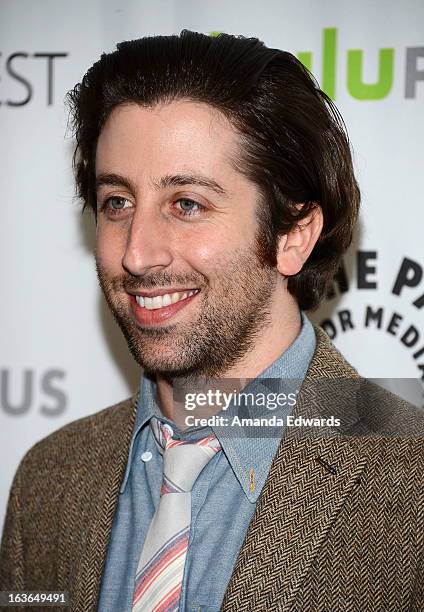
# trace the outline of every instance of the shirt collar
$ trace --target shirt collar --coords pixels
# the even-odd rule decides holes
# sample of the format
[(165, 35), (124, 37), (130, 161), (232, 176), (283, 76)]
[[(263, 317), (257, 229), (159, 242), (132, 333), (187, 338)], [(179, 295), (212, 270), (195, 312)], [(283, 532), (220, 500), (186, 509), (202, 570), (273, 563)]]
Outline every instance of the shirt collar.
[[(226, 435), (225, 428), (218, 426), (189, 429), (186, 433), (191, 436), (200, 437), (206, 436), (212, 430), (217, 437), (236, 477), (249, 501), (256, 503), (269, 472), (272, 460), (276, 452), (281, 439), (282, 431), (280, 436), (257, 437), (249, 436), (249, 432), (240, 431), (241, 435), (237, 437)], [(262, 379), (289, 379), (295, 381), (299, 387), (303, 380), (316, 347), (316, 339), (315, 332), (311, 323), (305, 314), (301, 311), (301, 331), (292, 344), (244, 390), (247, 391), (251, 385), (255, 385), (255, 390), (263, 387), (265, 392), (269, 390), (266, 383), (262, 384)], [(135, 439), (143, 427), (153, 416), (167, 422), (174, 424), (163, 416), (155, 399), (156, 391), (156, 385), (153, 379), (143, 374), (140, 384), (140, 391), (136, 418), (125, 476), (121, 488), (121, 493), (124, 491), (129, 475), (133, 458)], [(229, 417), (237, 413), (237, 409), (230, 406), (226, 413)], [(286, 416), (290, 411), (279, 409), (279, 416)]]
[(137, 412), (131, 441), (129, 451), (128, 460), (124, 477), (120, 490), (121, 495), (126, 487), (130, 472), (133, 459), (135, 443), (138, 435), (145, 424), (153, 417), (164, 419), (155, 399), (156, 386), (155, 382), (144, 373), (142, 374), (140, 382), (140, 389), (137, 407)]

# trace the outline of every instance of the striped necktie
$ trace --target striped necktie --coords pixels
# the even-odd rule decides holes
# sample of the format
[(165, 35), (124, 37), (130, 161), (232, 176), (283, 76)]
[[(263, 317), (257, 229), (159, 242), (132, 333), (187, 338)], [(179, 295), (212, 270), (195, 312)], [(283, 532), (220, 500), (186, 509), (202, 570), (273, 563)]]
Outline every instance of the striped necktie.
[(189, 537), (191, 518), (191, 490), (197, 478), (210, 459), (222, 448), (214, 435), (195, 441), (173, 440), (172, 428), (153, 417), (150, 422), (159, 450), (163, 456), (163, 478), (159, 503), (148, 530), (137, 568), (132, 608), (132, 612), (173, 612), (178, 610)]

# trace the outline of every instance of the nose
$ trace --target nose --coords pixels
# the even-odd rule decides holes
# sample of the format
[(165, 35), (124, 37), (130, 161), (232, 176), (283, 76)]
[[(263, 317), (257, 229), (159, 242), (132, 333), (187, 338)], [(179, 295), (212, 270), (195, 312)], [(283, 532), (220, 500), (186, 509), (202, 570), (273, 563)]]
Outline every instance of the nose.
[(128, 234), (126, 247), (122, 262), (123, 267), (133, 276), (141, 276), (148, 273), (154, 268), (161, 269), (168, 267), (172, 261), (169, 230), (166, 223), (153, 211), (144, 210), (140, 207), (134, 214)]

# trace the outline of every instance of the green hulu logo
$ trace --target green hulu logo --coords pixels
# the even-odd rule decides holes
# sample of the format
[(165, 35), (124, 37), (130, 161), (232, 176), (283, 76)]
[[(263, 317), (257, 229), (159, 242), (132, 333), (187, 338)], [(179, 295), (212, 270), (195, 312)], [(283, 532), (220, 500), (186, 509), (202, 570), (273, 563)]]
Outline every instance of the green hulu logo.
[[(347, 50), (347, 78), (346, 83), (349, 94), (357, 100), (380, 100), (388, 96), (392, 88), (394, 79), (394, 64), (395, 50), (391, 48), (384, 48), (378, 50), (378, 68), (376, 80), (372, 83), (365, 83), (363, 77), (364, 51), (359, 49)], [(336, 95), (337, 63), (337, 28), (325, 28), (323, 32), (322, 59), (322, 71), (321, 88), (330, 98), (335, 99)], [(416, 98), (417, 81), (424, 81), (424, 70), (418, 68), (418, 60), (424, 57), (424, 47), (408, 47), (406, 51), (404, 97), (409, 98)], [(296, 55), (309, 71), (313, 73), (313, 52), (300, 52)]]

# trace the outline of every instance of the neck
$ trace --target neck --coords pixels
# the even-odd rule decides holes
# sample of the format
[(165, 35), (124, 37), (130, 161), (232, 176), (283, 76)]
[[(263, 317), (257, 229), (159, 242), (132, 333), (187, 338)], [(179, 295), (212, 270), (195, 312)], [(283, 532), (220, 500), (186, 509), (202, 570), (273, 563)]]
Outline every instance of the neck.
[[(255, 348), (219, 377), (225, 379), (236, 379), (240, 380), (239, 391), (244, 387), (243, 379), (254, 379), (284, 353), (299, 335), (301, 327), (301, 320), (299, 308), (293, 297), (286, 292), (283, 300), (281, 294), (276, 298), (271, 306), (272, 317), (270, 325), (263, 329), (255, 344)], [(157, 398), (162, 414), (167, 418), (177, 423), (181, 429), (185, 428), (183, 421), (184, 408), (176, 403), (174, 397), (174, 387), (178, 386), (179, 391), (184, 392), (184, 381), (179, 380), (174, 383), (157, 374), (156, 378), (157, 388)], [(189, 391), (193, 391), (192, 381), (187, 384)]]

